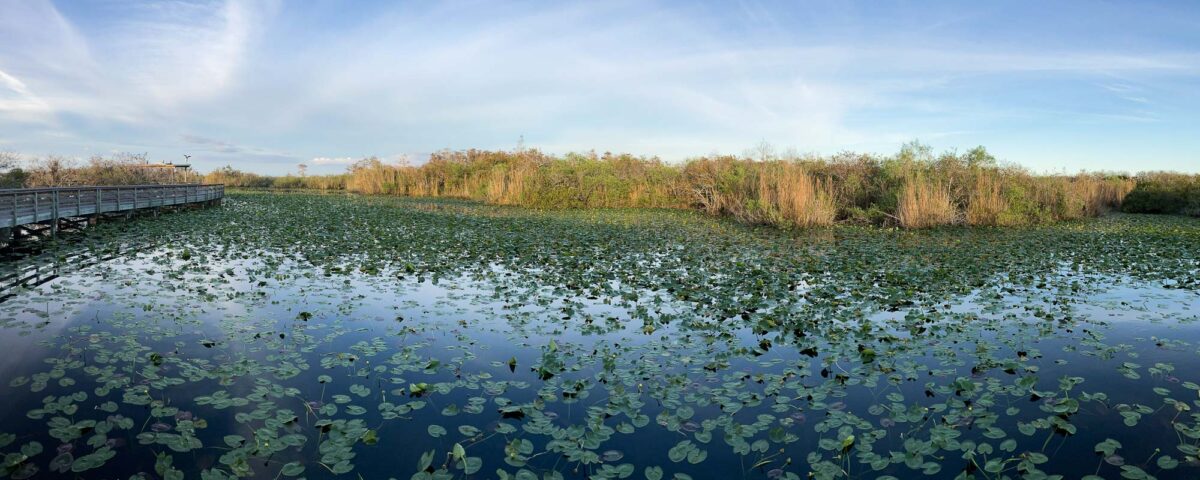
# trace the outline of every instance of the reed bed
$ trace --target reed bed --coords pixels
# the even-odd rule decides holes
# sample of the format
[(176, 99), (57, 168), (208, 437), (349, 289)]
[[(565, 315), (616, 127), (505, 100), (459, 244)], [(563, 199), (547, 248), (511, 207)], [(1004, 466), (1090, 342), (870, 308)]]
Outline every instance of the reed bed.
[(958, 224), (981, 225), (1022, 225), (1096, 216), (1118, 207), (1136, 183), (1126, 176), (1089, 174), (1040, 176), (1014, 166), (1000, 164), (981, 147), (961, 154), (951, 152), (935, 156), (920, 144), (910, 144), (893, 156), (842, 154), (830, 157), (749, 158), (730, 155), (693, 158), (681, 164), (669, 164), (655, 158), (610, 154), (572, 154), (560, 157), (533, 150), (510, 151), (440, 151), (422, 166), (394, 165), (371, 158), (353, 165), (343, 177), (346, 190), (369, 194), (463, 198), (498, 204), (545, 208), (656, 208), (695, 209), (711, 215), (730, 216), (744, 223), (796, 227), (819, 226), (842, 222), (921, 228)]
[(1200, 175), (1171, 172), (1143, 172), (1136, 177), (1137, 185), (1124, 199), (1123, 210), (1132, 213), (1176, 214), (1200, 217)]
[[(657, 158), (607, 153), (579, 153), (557, 156), (530, 149), (510, 151), (465, 150), (436, 152), (422, 165), (392, 164), (370, 157), (351, 165), (344, 174), (272, 177), (239, 171), (228, 167), (184, 180), (220, 183), (235, 187), (303, 189), (356, 192), (366, 194), (468, 199), (495, 204), (543, 208), (648, 208), (691, 209), (752, 224), (774, 225), (787, 228), (852, 223), (918, 228), (960, 224), (991, 226), (1025, 225), (1091, 217), (1119, 207), (1138, 182), (1130, 176), (1083, 173), (1075, 175), (1037, 175), (1016, 166), (1000, 164), (981, 147), (962, 153), (950, 152), (934, 155), (928, 147), (912, 142), (891, 156), (844, 153), (832, 156), (707, 156), (670, 164)], [(119, 159), (93, 159), (88, 165), (74, 166), (52, 157), (34, 165), (25, 175), (25, 185), (140, 183), (162, 183), (161, 179), (145, 177), (154, 172), (123, 164)], [(1157, 184), (1181, 185), (1180, 192), (1193, 183), (1159, 173)], [(1141, 197), (1166, 194), (1140, 192)]]

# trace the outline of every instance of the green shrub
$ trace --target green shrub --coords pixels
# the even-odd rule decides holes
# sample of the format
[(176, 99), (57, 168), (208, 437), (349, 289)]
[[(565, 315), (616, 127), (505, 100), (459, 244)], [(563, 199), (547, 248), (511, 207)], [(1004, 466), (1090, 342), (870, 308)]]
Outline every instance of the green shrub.
[(1195, 216), (1200, 216), (1200, 175), (1192, 175), (1164, 172), (1141, 173), (1137, 178), (1137, 186), (1127, 195), (1122, 208), (1125, 212), (1140, 213), (1177, 214)]

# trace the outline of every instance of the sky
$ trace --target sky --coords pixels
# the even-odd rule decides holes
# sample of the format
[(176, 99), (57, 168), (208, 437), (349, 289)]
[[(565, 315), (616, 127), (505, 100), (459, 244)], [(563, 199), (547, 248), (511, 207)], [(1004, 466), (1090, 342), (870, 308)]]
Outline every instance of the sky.
[(985, 146), (1000, 159), (1043, 172), (1174, 170), (1200, 172), (1200, 2), (1007, 1), (653, 2), (449, 2), (225, 0), (93, 1), (0, 0), (0, 149), (32, 157), (53, 154), (81, 158), (118, 152), (146, 153), (154, 160), (181, 162), (185, 153), (200, 171), (225, 166), (269, 174), (293, 173), (304, 163), (312, 174), (343, 171), (349, 162), (367, 156), (416, 162), (440, 148), (512, 149), (520, 143), (552, 153), (595, 150), (658, 156), (671, 162), (713, 153), (740, 154), (763, 142), (802, 153), (895, 152), (905, 142), (917, 139), (939, 151)]

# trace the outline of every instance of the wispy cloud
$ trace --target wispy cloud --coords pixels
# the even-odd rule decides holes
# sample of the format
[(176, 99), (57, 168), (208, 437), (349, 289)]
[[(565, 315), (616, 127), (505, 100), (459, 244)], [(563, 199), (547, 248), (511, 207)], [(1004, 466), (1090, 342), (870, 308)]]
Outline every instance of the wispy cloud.
[(109, 21), (84, 30), (70, 21), (48, 0), (16, 1), (0, 22), (0, 32), (19, 41), (0, 48), (0, 66), (9, 71), (23, 72), (27, 80), (21, 93), (26, 99), (42, 98), (41, 113), (76, 116), (99, 121), (113, 121), (142, 124), (170, 119), (183, 106), (210, 101), (236, 84), (238, 70), (255, 38), (254, 31), (275, 8), (270, 4), (256, 1), (135, 3), (127, 2), (97, 4)]
[(286, 165), (298, 163), (303, 157), (284, 151), (254, 146), (235, 144), (227, 141), (191, 134), (181, 134), (178, 138), (187, 145), (182, 150), (186, 152), (194, 152), (198, 162), (225, 162), (236, 161), (240, 163), (251, 162), (263, 162), (267, 164)]
[(29, 91), (28, 87), (18, 79), (0, 69), (0, 115), (20, 121), (32, 123), (46, 123), (52, 110), (48, 104)]
[(312, 164), (317, 165), (350, 165), (357, 161), (357, 159), (352, 157), (314, 157), (311, 161)]
[(184, 142), (202, 147), (210, 151), (225, 153), (237, 153), (243, 151), (243, 148), (237, 146), (227, 142), (201, 136), (189, 134), (183, 134), (179, 136)]
[[(1020, 144), (1033, 152), (1030, 141), (1058, 125), (1075, 125), (1067, 136), (1116, 159), (1111, 148), (1094, 147), (1124, 125), (1182, 128), (1200, 100), (1186, 96), (1200, 75), (1200, 48), (1161, 38), (1158, 31), (1177, 19), (1138, 16), (1141, 26), (1119, 42), (1044, 27), (998, 28), (1018, 13), (1002, 5), (932, 6), (866, 15), (861, 6), (845, 3), (794, 6), (747, 1), (720, 5), (632, 2), (537, 5), (442, 2), (399, 4), (282, 3), (276, 0), (181, 0), (166, 2), (117, 1), (88, 4), (32, 0), (6, 3), (0, 25), (0, 134), (18, 148), (79, 154), (121, 148), (173, 156), (195, 150), (199, 166), (235, 163), (277, 172), (302, 160), (332, 168), (352, 162), (342, 152), (429, 152), (445, 147), (510, 148), (522, 134), (530, 145), (554, 151), (598, 149), (632, 151), (675, 159), (716, 151), (737, 152), (764, 139), (784, 147), (830, 152), (845, 149), (885, 150), (914, 137), (943, 140), (947, 146)], [(1096, 12), (1079, 31), (1097, 31), (1129, 23), (1133, 8), (1128, 12)], [(1054, 11), (1028, 21), (1055, 24)]]

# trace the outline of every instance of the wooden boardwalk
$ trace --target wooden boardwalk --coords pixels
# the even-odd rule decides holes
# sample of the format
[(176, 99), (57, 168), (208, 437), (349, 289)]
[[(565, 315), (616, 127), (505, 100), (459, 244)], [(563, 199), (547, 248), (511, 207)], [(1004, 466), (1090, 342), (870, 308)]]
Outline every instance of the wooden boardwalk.
[(216, 204), (224, 197), (224, 185), (179, 184), (173, 185), (86, 186), (18, 189), (0, 189), (0, 242), (5, 242), (20, 232), (39, 232), (48, 229), (51, 234), (57, 233), (59, 226), (65, 222), (93, 221), (103, 215), (128, 215), (140, 210), (176, 206)]

